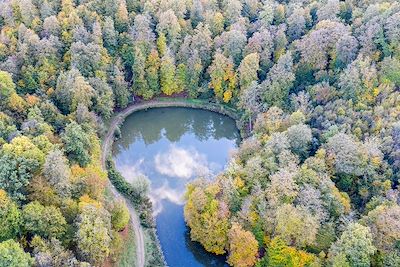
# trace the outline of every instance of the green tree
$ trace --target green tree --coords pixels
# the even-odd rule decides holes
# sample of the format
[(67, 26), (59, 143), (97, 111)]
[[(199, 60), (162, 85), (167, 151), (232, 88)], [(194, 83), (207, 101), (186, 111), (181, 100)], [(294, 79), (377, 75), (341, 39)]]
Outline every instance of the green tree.
[(126, 82), (123, 74), (117, 66), (114, 66), (114, 72), (111, 78), (111, 84), (115, 101), (117, 107), (121, 108), (125, 108), (128, 105), (129, 99), (130, 94), (128, 88), (128, 83)]
[(276, 216), (276, 233), (282, 240), (286, 241), (288, 245), (295, 246), (299, 248), (303, 248), (308, 245), (312, 245), (314, 244), (319, 227), (319, 223), (317, 219), (308, 212), (309, 211), (299, 209), (288, 204), (286, 204), (278, 208)]
[(345, 257), (347, 262), (350, 266), (355, 266), (364, 267), (370, 266), (371, 262), (371, 256), (375, 253), (376, 249), (373, 243), (372, 235), (369, 228), (361, 225), (357, 223), (350, 223), (342, 234), (340, 238), (334, 243), (330, 249), (329, 254), (329, 258), (332, 263), (336, 263), (339, 258), (343, 262), (343, 256)]
[(117, 201), (119, 202), (115, 202), (113, 208), (111, 212), (111, 221), (112, 225), (115, 230), (120, 231), (124, 229), (127, 225), (130, 219), (130, 214), (128, 209), (126, 205), (123, 201)]
[(182, 63), (177, 66), (176, 73), (175, 82), (176, 80), (176, 92), (179, 93), (185, 91), (186, 87), (186, 82), (187, 70), (186, 66)]
[(290, 51), (280, 57), (277, 63), (273, 66), (268, 74), (268, 79), (264, 81), (261, 85), (264, 91), (264, 100), (269, 106), (273, 106), (284, 107), (289, 97), (289, 92), (293, 85), (295, 78), (293, 71), (293, 61)]
[(81, 126), (74, 121), (71, 121), (66, 127), (64, 132), (61, 137), (64, 143), (66, 153), (71, 160), (76, 162), (82, 166), (86, 166), (90, 161), (90, 151), (91, 145), (89, 137), (87, 133), (83, 130)]
[(176, 68), (175, 66), (174, 59), (168, 53), (163, 56), (161, 60), (160, 73), (160, 79), (161, 91), (165, 94), (169, 96), (177, 92), (175, 77)]
[(11, 198), (17, 201), (21, 201), (26, 199), (26, 190), (29, 183), (35, 170), (37, 170), (40, 166), (37, 161), (20, 157), (15, 158), (9, 155), (3, 155), (0, 159), (0, 188), (5, 190)]
[(153, 93), (148, 87), (147, 81), (145, 77), (145, 66), (146, 58), (144, 54), (140, 48), (139, 47), (135, 47), (134, 52), (134, 62), (132, 66), (133, 82), (133, 92), (134, 92), (139, 95), (145, 97), (143, 98), (148, 99), (152, 98), (153, 94)]
[(4, 241), (8, 239), (12, 239), (17, 237), (20, 232), (20, 226), (22, 222), (20, 212), (16, 203), (11, 200), (7, 195), (5, 191), (0, 189), (0, 241)]
[(96, 207), (93, 205), (89, 204), (84, 206), (78, 218), (77, 224), (78, 230), (76, 234), (76, 240), (78, 249), (78, 252), (83, 260), (87, 261), (95, 265), (101, 264), (110, 252), (110, 248), (109, 248), (111, 240), (110, 233), (111, 233), (110, 216), (107, 211), (100, 207)]
[(0, 243), (0, 266), (3, 267), (28, 267), (33, 266), (34, 261), (33, 260), (29, 254), (30, 253), (25, 253), (20, 244), (11, 239)]
[(41, 236), (45, 238), (62, 238), (66, 231), (66, 221), (61, 212), (60, 209), (54, 206), (44, 206), (37, 202), (31, 202), (23, 207), (22, 216), (24, 223), (23, 227), (25, 231), (33, 235), (37, 235)]
[(257, 73), (259, 69), (259, 55), (256, 53), (251, 53), (244, 58), (240, 64), (239, 69), (238, 67), (240, 85), (241, 89), (242, 90), (246, 89), (253, 81), (257, 81), (258, 78)]
[(4, 71), (0, 71), (0, 100), (4, 101), (8, 99), (12, 93), (15, 93), (15, 85), (10, 74), (9, 73)]

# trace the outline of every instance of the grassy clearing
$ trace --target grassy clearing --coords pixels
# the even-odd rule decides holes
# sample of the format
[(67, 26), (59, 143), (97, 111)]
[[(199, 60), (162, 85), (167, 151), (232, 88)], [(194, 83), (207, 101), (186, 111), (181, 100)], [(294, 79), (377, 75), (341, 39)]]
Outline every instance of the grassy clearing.
[(134, 231), (131, 224), (129, 224), (129, 230), (126, 239), (124, 239), (124, 243), (123, 250), (117, 263), (116, 266), (121, 267), (136, 267), (136, 248)]

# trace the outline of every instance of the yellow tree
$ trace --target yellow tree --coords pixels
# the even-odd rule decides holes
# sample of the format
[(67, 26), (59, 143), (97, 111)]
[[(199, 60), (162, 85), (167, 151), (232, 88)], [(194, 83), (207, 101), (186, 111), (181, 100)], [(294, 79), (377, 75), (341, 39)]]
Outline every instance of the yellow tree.
[(228, 263), (233, 266), (242, 267), (252, 266), (256, 263), (258, 251), (258, 243), (253, 234), (250, 232), (243, 229), (239, 223), (233, 223), (231, 228), (228, 233), (229, 247), (229, 252)]
[(227, 243), (227, 235), (229, 226), (228, 215), (224, 208), (222, 208), (227, 206), (223, 202), (216, 199), (216, 197), (220, 190), (219, 185), (213, 185), (203, 188), (192, 185), (190, 185), (188, 189), (187, 198), (188, 200), (184, 210), (185, 219), (188, 225), (191, 229), (190, 234), (192, 240), (200, 242), (207, 251), (217, 254), (224, 254)]
[(236, 96), (236, 75), (234, 71), (233, 62), (231, 58), (227, 59), (221, 52), (217, 51), (214, 58), (212, 65), (209, 67), (208, 71), (211, 77), (211, 80), (208, 86), (213, 89), (217, 99), (222, 100), (227, 104), (235, 94)]

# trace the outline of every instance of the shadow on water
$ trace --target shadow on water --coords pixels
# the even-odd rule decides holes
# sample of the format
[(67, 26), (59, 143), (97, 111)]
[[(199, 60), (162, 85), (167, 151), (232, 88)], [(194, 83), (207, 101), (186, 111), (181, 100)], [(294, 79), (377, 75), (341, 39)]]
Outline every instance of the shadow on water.
[(185, 224), (183, 215), (184, 195), (187, 183), (199, 176), (207, 175), (211, 177), (222, 171), (228, 160), (230, 150), (235, 149), (240, 141), (240, 136), (235, 123), (231, 118), (209, 111), (185, 108), (158, 108), (134, 113), (127, 117), (121, 128), (121, 138), (114, 143), (113, 150), (113, 156), (117, 168), (128, 181), (134, 181), (137, 176), (142, 175), (147, 176), (151, 183), (151, 189), (149, 195), (152, 201), (157, 227), (157, 231), (167, 264), (172, 267), (201, 266), (213, 267), (226, 266), (225, 257), (211, 254), (205, 251), (199, 243), (190, 241), (189, 230)]

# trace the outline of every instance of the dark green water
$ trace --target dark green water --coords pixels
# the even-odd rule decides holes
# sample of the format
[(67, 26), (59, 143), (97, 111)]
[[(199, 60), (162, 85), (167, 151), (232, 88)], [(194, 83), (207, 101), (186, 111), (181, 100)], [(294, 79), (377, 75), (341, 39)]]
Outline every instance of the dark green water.
[(184, 196), (186, 184), (200, 175), (212, 178), (216, 174), (223, 170), (229, 158), (229, 152), (236, 148), (241, 138), (233, 120), (225, 116), (208, 111), (183, 108), (159, 108), (146, 111), (137, 112), (129, 116), (121, 128), (121, 138), (114, 143), (113, 154), (117, 169), (121, 172), (128, 181), (139, 175), (145, 175), (151, 182), (151, 189), (150, 196), (153, 202), (154, 211), (157, 225), (157, 231), (164, 254), (168, 265), (172, 267), (201, 266), (226, 266), (224, 257), (218, 257), (208, 253), (198, 244), (190, 240), (189, 231), (185, 224), (183, 214)]

